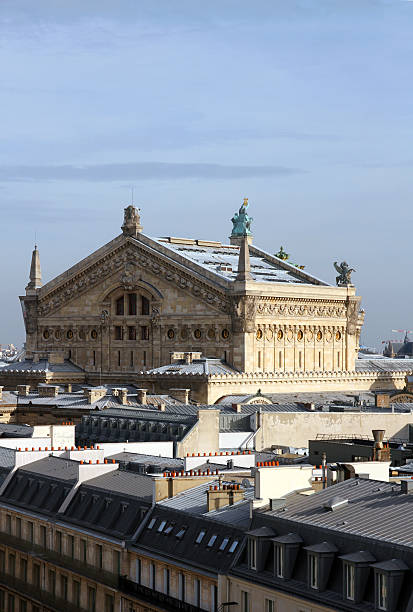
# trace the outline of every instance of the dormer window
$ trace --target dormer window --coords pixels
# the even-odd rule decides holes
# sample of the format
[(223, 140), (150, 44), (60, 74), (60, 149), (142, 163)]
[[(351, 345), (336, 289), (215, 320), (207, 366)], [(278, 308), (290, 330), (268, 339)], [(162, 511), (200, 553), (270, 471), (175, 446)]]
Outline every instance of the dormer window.
[(376, 563), (371, 566), (374, 570), (375, 596), (375, 609), (381, 611), (392, 612), (396, 609), (405, 573), (409, 569), (403, 561), (395, 559)]
[(364, 595), (370, 572), (370, 564), (375, 561), (374, 557), (367, 551), (360, 551), (343, 555), (339, 558), (343, 561), (343, 599), (359, 604), (364, 599)]
[(263, 526), (248, 532), (247, 531), (248, 541), (248, 546), (247, 550), (248, 554), (248, 565), (250, 569), (257, 571), (263, 571), (267, 561), (268, 553), (272, 550), (271, 539), (275, 534), (271, 528), (264, 526)]
[(290, 579), (292, 576), (299, 549), (302, 544), (302, 539), (298, 534), (292, 533), (288, 533), (288, 534), (277, 536), (271, 539), (274, 543), (274, 573), (277, 578), (286, 579)]
[(203, 530), (201, 530), (198, 535), (195, 541), (198, 545), (199, 544), (201, 543), (203, 538), (204, 538), (206, 532)]
[(328, 582), (330, 575), (331, 569), (337, 549), (334, 545), (327, 542), (323, 542), (321, 543), (305, 547), (307, 552), (308, 568), (308, 584), (309, 588), (319, 591), (324, 591), (327, 587)]

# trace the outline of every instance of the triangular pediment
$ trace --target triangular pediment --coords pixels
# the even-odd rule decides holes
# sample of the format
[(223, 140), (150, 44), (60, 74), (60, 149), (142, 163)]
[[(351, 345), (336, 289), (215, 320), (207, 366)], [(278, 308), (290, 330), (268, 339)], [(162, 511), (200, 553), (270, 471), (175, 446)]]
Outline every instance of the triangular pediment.
[(211, 279), (191, 268), (190, 262), (172, 260), (150, 240), (145, 242), (121, 235), (42, 287), (38, 293), (38, 314), (45, 317), (100, 284), (113, 277), (113, 285), (122, 285), (126, 290), (130, 290), (145, 278), (151, 280), (161, 279), (166, 283), (175, 285), (180, 291), (193, 296), (198, 301), (202, 301), (219, 312), (229, 312), (230, 308), (229, 301), (224, 288), (215, 285)]

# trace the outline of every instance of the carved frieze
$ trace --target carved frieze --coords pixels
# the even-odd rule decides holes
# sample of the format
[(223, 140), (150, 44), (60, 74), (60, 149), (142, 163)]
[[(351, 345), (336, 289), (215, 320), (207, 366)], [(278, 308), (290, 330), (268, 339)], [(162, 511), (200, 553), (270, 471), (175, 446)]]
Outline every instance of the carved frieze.
[(229, 313), (230, 305), (224, 294), (176, 267), (171, 262), (167, 262), (160, 257), (158, 258), (153, 254), (149, 257), (142, 247), (126, 244), (115, 251), (107, 255), (101, 260), (92, 265), (87, 269), (80, 272), (74, 277), (45, 296), (40, 301), (38, 311), (39, 316), (47, 316), (71, 300), (76, 298), (118, 271), (120, 275), (119, 282), (127, 291), (135, 288), (140, 278), (139, 268), (146, 270), (184, 290), (222, 312)]
[(339, 318), (344, 318), (346, 315), (346, 307), (343, 302), (331, 303), (318, 303), (306, 302), (303, 300), (283, 300), (279, 298), (260, 299), (257, 304), (257, 315), (265, 316), (290, 317), (310, 317)]

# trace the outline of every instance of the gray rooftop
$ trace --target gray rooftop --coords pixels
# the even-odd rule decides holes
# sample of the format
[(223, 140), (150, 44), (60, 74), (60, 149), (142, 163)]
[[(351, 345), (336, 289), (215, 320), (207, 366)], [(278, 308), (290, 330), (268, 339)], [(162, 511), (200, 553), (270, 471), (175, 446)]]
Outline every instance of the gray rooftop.
[(54, 456), (49, 456), (23, 466), (19, 469), (23, 472), (29, 472), (40, 475), (73, 482), (78, 479), (79, 462)]
[(147, 374), (196, 375), (216, 375), (237, 374), (238, 372), (231, 366), (220, 359), (206, 358), (202, 358), (200, 359), (194, 359), (191, 363), (187, 364), (184, 359), (175, 361), (171, 364), (152, 369), (143, 373)]
[(7, 365), (0, 369), (0, 373), (21, 372), (83, 372), (83, 370), (68, 360), (65, 360), (64, 363), (54, 364), (45, 359), (41, 359), (37, 363), (32, 360), (26, 359), (25, 360)]
[[(413, 511), (413, 494), (401, 494), (401, 486), (372, 480), (358, 479), (350, 479), (309, 496), (305, 496), (295, 493), (287, 496), (286, 508), (282, 510), (266, 510), (264, 515), (278, 517), (293, 523), (310, 525), (367, 538), (378, 539), (399, 545), (413, 546), (413, 525), (411, 519)], [(347, 499), (348, 503), (333, 511), (326, 510), (323, 506), (337, 496)]]
[(115, 470), (89, 480), (84, 483), (84, 487), (92, 487), (96, 489), (106, 490), (118, 494), (126, 495), (142, 499), (152, 499), (153, 487), (153, 483), (152, 478), (145, 475), (138, 474), (124, 470)]
[[(180, 239), (181, 243), (171, 242), (169, 238), (150, 238), (173, 254), (185, 259), (219, 277), (224, 281), (231, 282), (235, 281), (237, 274), (240, 247), (236, 245), (224, 245), (218, 242), (213, 242), (209, 245), (193, 239)], [(258, 282), (308, 284), (327, 284), (306, 272), (304, 273), (291, 263), (282, 260), (258, 248), (254, 245), (249, 246), (252, 279)]]

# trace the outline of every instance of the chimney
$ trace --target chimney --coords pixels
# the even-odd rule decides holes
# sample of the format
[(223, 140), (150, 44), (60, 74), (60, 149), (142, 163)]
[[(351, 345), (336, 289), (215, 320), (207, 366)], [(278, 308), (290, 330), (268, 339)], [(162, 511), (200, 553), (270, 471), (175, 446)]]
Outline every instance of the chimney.
[(68, 383), (67, 386), (67, 393), (72, 393), (72, 383)]
[(36, 244), (32, 253), (32, 257), (29, 278), (29, 282), (26, 288), (26, 292), (31, 293), (36, 292), (34, 291), (42, 286), (41, 277), (41, 273), (39, 252)]
[(207, 511), (217, 510), (226, 506), (234, 504), (244, 499), (244, 491), (239, 484), (220, 485), (211, 485), (207, 491)]
[(391, 460), (391, 452), (388, 443), (384, 444), (383, 442), (385, 430), (372, 430), (373, 437), (375, 442), (373, 449), (373, 461), (381, 461), (386, 462)]
[(164, 403), (160, 403), (158, 406), (158, 410), (164, 412), (166, 411), (166, 404)]
[(241, 413), (242, 411), (242, 406), (241, 404), (233, 403), (232, 406), (233, 410), (237, 413)]
[(5, 387), (1, 386), (0, 387), (0, 400), (2, 400), (3, 394), (3, 388)]
[(147, 403), (147, 389), (137, 389), (137, 400), (139, 404), (146, 405)]
[(29, 395), (30, 391), (30, 385), (18, 385), (17, 387), (18, 395), (27, 397)]
[(193, 357), (191, 352), (186, 352), (184, 355), (185, 360), (185, 364), (191, 364), (193, 360)]
[(88, 400), (88, 404), (92, 404), (94, 403), (105, 396), (107, 392), (106, 388), (98, 387), (96, 387), (91, 389), (85, 388), (83, 390), (84, 395), (86, 396)]
[(41, 384), (39, 385), (38, 386), (38, 391), (39, 397), (57, 397), (59, 393), (59, 386), (55, 385), (51, 385)]
[(123, 388), (121, 389), (120, 390), (119, 396), (120, 400), (120, 403), (123, 405), (128, 405), (128, 394), (127, 389)]
[(238, 268), (238, 272), (235, 280), (244, 282), (246, 281), (253, 280), (250, 271), (251, 270), (250, 265), (249, 248), (247, 235), (244, 235), (241, 242), (239, 254)]
[(190, 389), (172, 388), (170, 389), (169, 390), (169, 394), (175, 399), (181, 402), (186, 405), (190, 404), (189, 403), (189, 399)]

